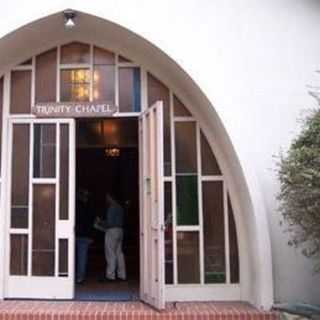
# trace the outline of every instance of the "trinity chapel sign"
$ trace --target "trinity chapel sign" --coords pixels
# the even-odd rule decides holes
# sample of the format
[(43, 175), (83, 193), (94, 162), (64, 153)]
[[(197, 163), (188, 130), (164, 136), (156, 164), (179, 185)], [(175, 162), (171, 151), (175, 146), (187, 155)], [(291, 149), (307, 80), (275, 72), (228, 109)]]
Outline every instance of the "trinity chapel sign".
[(53, 118), (72, 118), (95, 117), (109, 117), (118, 111), (117, 106), (108, 103), (100, 102), (76, 102), (78, 103), (70, 102), (65, 102), (57, 103), (39, 103), (32, 107), (32, 114), (38, 117)]

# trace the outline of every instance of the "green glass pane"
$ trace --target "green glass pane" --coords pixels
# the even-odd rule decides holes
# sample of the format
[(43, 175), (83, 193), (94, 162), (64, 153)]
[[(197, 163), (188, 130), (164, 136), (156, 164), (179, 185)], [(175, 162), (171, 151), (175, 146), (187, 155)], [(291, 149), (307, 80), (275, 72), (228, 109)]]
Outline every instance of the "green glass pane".
[(198, 225), (198, 196), (197, 175), (192, 175), (190, 176), (176, 176), (176, 184), (177, 188), (176, 192), (177, 196), (177, 225)]

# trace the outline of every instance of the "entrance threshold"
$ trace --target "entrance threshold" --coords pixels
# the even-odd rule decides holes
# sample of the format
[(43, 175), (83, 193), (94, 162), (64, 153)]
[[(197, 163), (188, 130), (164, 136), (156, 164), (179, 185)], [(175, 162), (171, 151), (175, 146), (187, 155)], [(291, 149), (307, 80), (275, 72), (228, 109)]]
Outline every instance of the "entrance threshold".
[(10, 301), (0, 301), (0, 320), (52, 320), (56, 319), (73, 320), (101, 320), (110, 319), (125, 320), (129, 319), (136, 320), (150, 320), (155, 318), (158, 320), (172, 319), (170, 320), (191, 319), (242, 320), (280, 320), (279, 313), (271, 311), (261, 311), (246, 303), (238, 302), (197, 302), (167, 303), (164, 311), (159, 312), (145, 304), (141, 302), (84, 302), (76, 301), (72, 302), (60, 301), (44, 301), (10, 300)]

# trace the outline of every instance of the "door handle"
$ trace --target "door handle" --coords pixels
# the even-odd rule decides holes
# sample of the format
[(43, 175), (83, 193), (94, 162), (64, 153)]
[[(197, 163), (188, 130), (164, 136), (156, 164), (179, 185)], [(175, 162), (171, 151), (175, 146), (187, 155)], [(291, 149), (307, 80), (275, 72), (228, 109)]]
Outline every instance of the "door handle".
[(162, 223), (160, 226), (160, 228), (157, 227), (152, 227), (153, 232), (154, 231), (158, 231), (160, 229), (160, 231), (165, 231), (165, 227)]

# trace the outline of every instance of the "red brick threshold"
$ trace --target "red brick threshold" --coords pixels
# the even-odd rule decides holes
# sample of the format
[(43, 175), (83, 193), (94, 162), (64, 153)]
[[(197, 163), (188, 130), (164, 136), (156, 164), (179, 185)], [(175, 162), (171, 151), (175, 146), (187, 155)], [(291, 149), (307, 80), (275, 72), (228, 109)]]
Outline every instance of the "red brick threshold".
[(279, 320), (279, 314), (275, 312), (266, 312), (258, 310), (246, 303), (216, 302), (212, 302), (168, 303), (165, 311), (159, 312), (140, 302), (87, 302), (39, 301), (11, 301), (0, 301), (0, 320), (150, 320), (154, 319), (159, 320)]

